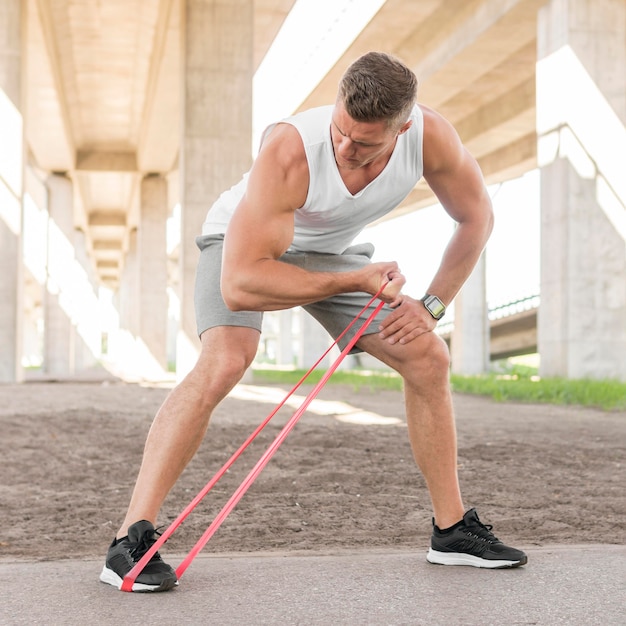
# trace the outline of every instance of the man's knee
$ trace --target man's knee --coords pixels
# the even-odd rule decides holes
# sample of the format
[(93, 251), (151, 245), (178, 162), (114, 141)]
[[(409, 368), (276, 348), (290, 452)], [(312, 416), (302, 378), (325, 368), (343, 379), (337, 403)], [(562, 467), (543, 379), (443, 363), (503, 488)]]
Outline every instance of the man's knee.
[(237, 382), (243, 377), (246, 371), (250, 366), (254, 358), (255, 354), (241, 350), (236, 350), (229, 354), (225, 355), (221, 355), (216, 368), (220, 371), (220, 375), (229, 380), (234, 380)]
[(202, 349), (194, 370), (196, 375), (200, 377), (206, 386), (232, 387), (242, 378), (248, 368), (252, 363), (256, 354), (259, 332), (249, 329), (232, 328), (232, 330), (216, 329), (216, 332), (207, 331), (202, 337)]
[(451, 362), (449, 349), (444, 340), (435, 333), (431, 333), (431, 339), (432, 347), (429, 353), (429, 359), (438, 370), (447, 374), (449, 371)]
[(232, 381), (238, 382), (241, 379), (252, 362), (256, 352), (245, 350), (243, 346), (233, 346), (231, 350), (202, 355), (199, 360), (198, 365), (203, 375), (208, 379), (221, 380), (225, 382)]
[(449, 375), (450, 363), (450, 354), (447, 344), (439, 336), (434, 333), (427, 333), (423, 338), (421, 345), (415, 345), (409, 362), (405, 363), (401, 373), (406, 381), (411, 379), (417, 382), (422, 383), (427, 381), (430, 384), (447, 379)]

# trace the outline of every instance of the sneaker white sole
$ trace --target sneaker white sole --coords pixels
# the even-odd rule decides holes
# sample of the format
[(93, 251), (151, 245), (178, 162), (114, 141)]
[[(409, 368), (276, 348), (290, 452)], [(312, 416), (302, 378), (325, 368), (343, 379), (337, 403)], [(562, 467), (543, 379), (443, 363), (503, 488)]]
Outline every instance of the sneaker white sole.
[[(99, 580), (104, 583), (114, 586), (119, 590), (121, 588), (123, 581), (115, 572), (106, 567), (105, 564), (100, 574)], [(132, 588), (132, 592), (148, 592), (165, 591), (171, 589), (172, 585), (168, 585), (164, 587), (161, 585), (151, 585), (135, 582)], [(177, 580), (173, 586), (179, 585)]]
[(500, 560), (490, 560), (463, 553), (447, 553), (434, 550), (430, 547), (427, 557), (427, 561), (434, 564), (464, 566), (469, 566), (492, 569), (513, 568), (525, 564), (526, 560), (522, 561)]

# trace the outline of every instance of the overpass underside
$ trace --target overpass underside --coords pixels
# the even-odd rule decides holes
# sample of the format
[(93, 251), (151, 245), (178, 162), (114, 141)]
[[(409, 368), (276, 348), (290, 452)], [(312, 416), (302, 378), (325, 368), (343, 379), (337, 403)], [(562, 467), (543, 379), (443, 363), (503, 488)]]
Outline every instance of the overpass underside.
[[(277, 37), (301, 6), (292, 0), (107, 0), (4, 0), (0, 11), (0, 177), (0, 254), (4, 271), (0, 304), (0, 381), (23, 380), (26, 364), (37, 364), (47, 376), (68, 376), (104, 359), (126, 377), (156, 378), (174, 361), (180, 377), (191, 367), (199, 350), (192, 303), (197, 251), (193, 243), (210, 204), (250, 167), (254, 131), (253, 80)], [(383, 50), (401, 57), (420, 78), (419, 101), (440, 111), (455, 127), (490, 183), (508, 180), (537, 167), (541, 170), (541, 308), (516, 320), (488, 322), (484, 258), (455, 301), (455, 326), (450, 340), (454, 370), (465, 373), (485, 371), (493, 354), (515, 354), (521, 344), (537, 346), (543, 375), (626, 379), (626, 101), (626, 0), (486, 0), (380, 1), (364, 19), (365, 3), (337, 3), (335, 14), (322, 21), (309, 17), (307, 33), (318, 33), (311, 43), (305, 37), (272, 62), (283, 67), (280, 88), (269, 92), (279, 105), (300, 89), (298, 102), (278, 115), (334, 101), (337, 81), (349, 63), (367, 50)], [(437, 200), (422, 180), (390, 218), (433, 204)], [(302, 86), (300, 79), (321, 56), (326, 63), (315, 80)], [(301, 360), (308, 361), (328, 339), (314, 334)], [(336, 43), (337, 35), (362, 19), (353, 40)]]

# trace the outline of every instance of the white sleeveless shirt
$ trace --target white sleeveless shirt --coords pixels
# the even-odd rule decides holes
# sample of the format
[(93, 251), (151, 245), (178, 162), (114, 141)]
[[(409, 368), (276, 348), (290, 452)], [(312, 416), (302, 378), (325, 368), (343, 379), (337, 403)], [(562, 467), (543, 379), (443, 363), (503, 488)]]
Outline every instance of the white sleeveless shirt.
[[(398, 137), (392, 155), (382, 172), (364, 188), (356, 194), (351, 194), (343, 182), (335, 161), (330, 131), (333, 104), (308, 110), (283, 120), (296, 128), (302, 138), (309, 168), (310, 181), (306, 200), (303, 206), (295, 211), (294, 237), (289, 251), (332, 253), (339, 254), (349, 247), (356, 236), (369, 224), (388, 213), (400, 204), (422, 176), (423, 170), (422, 146), (423, 134), (423, 115), (421, 109), (415, 105), (410, 118), (413, 122), (410, 128)], [(248, 172), (238, 184), (222, 194), (210, 209), (202, 229), (202, 235), (225, 233), (232, 214), (244, 194), (248, 178)], [(272, 125), (264, 132), (265, 136), (276, 125)]]

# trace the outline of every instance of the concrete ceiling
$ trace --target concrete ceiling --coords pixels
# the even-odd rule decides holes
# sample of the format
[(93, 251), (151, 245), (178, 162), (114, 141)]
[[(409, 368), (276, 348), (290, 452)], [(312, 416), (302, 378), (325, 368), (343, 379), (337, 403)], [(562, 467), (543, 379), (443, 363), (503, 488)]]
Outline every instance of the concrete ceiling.
[[(26, 131), (31, 163), (45, 172), (65, 172), (74, 180), (75, 227), (85, 231), (88, 250), (100, 280), (113, 287), (117, 286), (130, 231), (137, 225), (138, 187), (142, 175), (149, 172), (167, 173), (175, 169), (178, 155), (180, 0), (26, 0)], [(420, 80), (419, 100), (441, 112), (454, 124), (471, 152), (478, 158), (488, 183), (506, 180), (536, 167), (535, 113), (536, 15), (544, 0), (388, 0), (300, 108), (333, 102), (339, 77), (349, 63), (367, 50), (383, 50), (398, 55), (415, 70)], [(254, 63), (258, 67), (295, 0), (254, 0)], [(434, 202), (426, 184), (419, 184), (396, 214), (411, 211)]]

